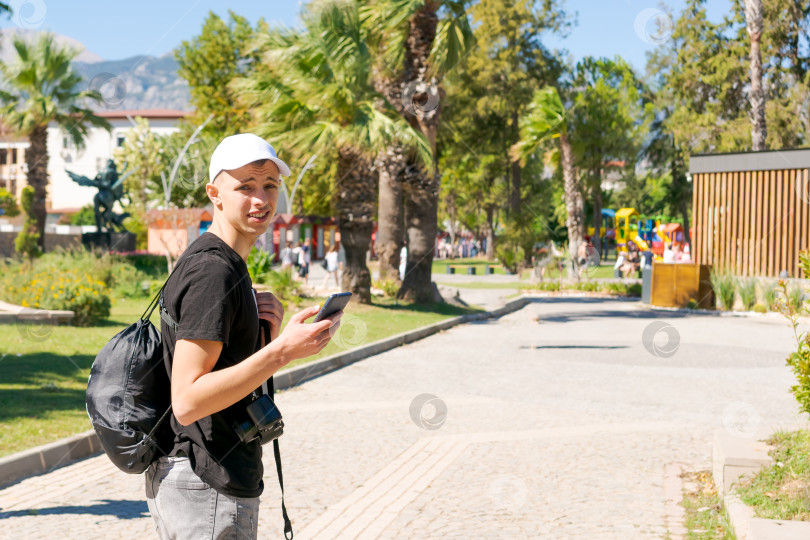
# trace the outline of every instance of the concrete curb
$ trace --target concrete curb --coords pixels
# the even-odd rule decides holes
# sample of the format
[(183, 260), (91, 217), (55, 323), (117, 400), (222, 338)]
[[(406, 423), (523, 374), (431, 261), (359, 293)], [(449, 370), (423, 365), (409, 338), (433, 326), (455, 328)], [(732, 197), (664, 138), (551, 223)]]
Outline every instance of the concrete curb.
[[(406, 344), (414, 342), (459, 324), (499, 317), (518, 310), (532, 302), (527, 298), (522, 297), (507, 302), (503, 307), (490, 311), (460, 316), (442, 321), (420, 328), (392, 336), (359, 348), (336, 354), (302, 366), (282, 371), (275, 376), (275, 385), (277, 390), (287, 389), (314, 378), (331, 372), (364, 359)], [(8, 456), (0, 459), (0, 489), (11, 483), (31, 475), (49, 472), (53, 469), (102, 451), (102, 447), (94, 431), (90, 430), (83, 433)]]
[(16, 481), (23, 477), (50, 471), (62, 465), (98, 452), (102, 450), (100, 443), (94, 431), (90, 430), (83, 433), (8, 456), (0, 459), (0, 486)]

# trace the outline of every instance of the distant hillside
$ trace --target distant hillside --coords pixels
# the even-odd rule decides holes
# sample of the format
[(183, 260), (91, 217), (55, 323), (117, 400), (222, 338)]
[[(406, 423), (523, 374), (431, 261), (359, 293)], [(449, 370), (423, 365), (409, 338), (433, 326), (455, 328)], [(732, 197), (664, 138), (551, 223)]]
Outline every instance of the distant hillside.
[[(91, 85), (102, 93), (106, 100), (100, 105), (94, 103), (90, 104), (91, 108), (98, 110), (139, 109), (158, 108), (189, 110), (190, 95), (187, 82), (177, 75), (178, 65), (171, 53), (158, 58), (153, 56), (138, 56), (122, 60), (105, 60), (88, 50), (81, 42), (66, 36), (55, 34), (56, 41), (63, 46), (69, 46), (81, 52), (74, 63), (75, 68), (85, 80), (85, 88)], [(0, 61), (8, 62), (17, 58), (12, 43), (13, 37), (20, 36), (27, 40), (35, 39), (40, 31), (15, 28), (4, 28), (0, 33)]]
[(95, 109), (102, 110), (161, 108), (185, 110), (189, 109), (190, 94), (187, 82), (176, 74), (179, 66), (170, 53), (158, 58), (151, 56), (138, 56), (127, 59), (114, 61), (102, 61), (90, 63), (74, 62), (75, 68), (83, 77), (88, 85), (101, 92), (105, 99), (104, 104), (90, 106)]

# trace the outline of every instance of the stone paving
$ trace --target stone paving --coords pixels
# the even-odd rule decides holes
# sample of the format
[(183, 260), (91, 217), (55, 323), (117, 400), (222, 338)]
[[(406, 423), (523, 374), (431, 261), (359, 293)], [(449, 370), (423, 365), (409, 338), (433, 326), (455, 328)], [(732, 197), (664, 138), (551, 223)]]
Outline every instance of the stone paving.
[[(542, 298), (501, 319), (464, 325), (363, 361), (280, 394), (278, 401), (288, 427), (281, 441), (288, 509), (298, 538), (539, 538), (624, 539), (676, 537), (680, 527), (667, 508), (665, 488), (674, 465), (710, 469), (712, 431), (721, 428), (746, 437), (759, 429), (805, 422), (788, 390), (794, 379), (783, 361), (791, 347), (792, 332), (778, 316), (719, 316), (648, 310), (636, 302), (586, 298)], [(101, 455), (0, 489), (0, 538), (134, 539), (155, 537), (144, 499), (142, 477), (121, 474)], [(271, 452), (265, 458), (265, 484), (260, 521), (260, 538), (282, 538), (279, 492)]]

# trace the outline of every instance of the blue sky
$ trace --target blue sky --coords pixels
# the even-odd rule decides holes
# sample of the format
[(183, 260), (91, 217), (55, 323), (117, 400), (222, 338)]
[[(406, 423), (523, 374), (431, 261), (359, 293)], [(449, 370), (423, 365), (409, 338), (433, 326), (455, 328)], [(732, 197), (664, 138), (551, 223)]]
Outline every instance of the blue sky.
[[(270, 22), (277, 22), (292, 26), (296, 24), (300, 3), (294, 0), (239, 1), (224, 2), (211, 0), (174, 0), (129, 2), (90, 0), (71, 2), (51, 0), (10, 0), (11, 6), (19, 6), (15, 20), (0, 19), (0, 28), (19, 25), (56, 32), (81, 41), (92, 52), (108, 60), (118, 60), (142, 54), (159, 56), (172, 50), (181, 42), (199, 33), (202, 23), (210, 10), (226, 18), (228, 7), (254, 23), (262, 16)], [(543, 40), (550, 48), (567, 49), (575, 61), (587, 55), (612, 57), (619, 54), (638, 69), (643, 70), (646, 52), (654, 49), (657, 41), (666, 38), (666, 29), (656, 28), (656, 20), (666, 21), (661, 15), (661, 4), (669, 6), (676, 15), (683, 8), (684, 0), (566, 0), (565, 5), (568, 12), (578, 12), (577, 24), (565, 39), (546, 35)], [(718, 21), (731, 9), (731, 0), (709, 0), (707, 9), (709, 20)]]

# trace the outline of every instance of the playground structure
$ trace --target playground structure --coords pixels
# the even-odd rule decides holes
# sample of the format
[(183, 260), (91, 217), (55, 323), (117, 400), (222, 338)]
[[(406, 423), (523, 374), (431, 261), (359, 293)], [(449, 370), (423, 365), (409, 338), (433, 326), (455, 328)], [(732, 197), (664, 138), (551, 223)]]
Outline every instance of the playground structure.
[(729, 270), (740, 276), (758, 276), (777, 277), (785, 271), (790, 277), (806, 277), (798, 264), (798, 253), (810, 249), (810, 149), (787, 150), (691, 156), (690, 162), (693, 190), (693, 218), (694, 224), (692, 256), (697, 263), (712, 265), (715, 270)]
[(643, 219), (637, 210), (633, 208), (622, 208), (616, 214), (616, 228), (617, 252), (628, 252), (628, 241), (632, 241), (641, 251), (651, 250), (658, 260), (662, 257), (666, 246), (683, 250), (685, 242), (684, 229), (680, 223), (662, 223), (660, 219), (652, 218)]

